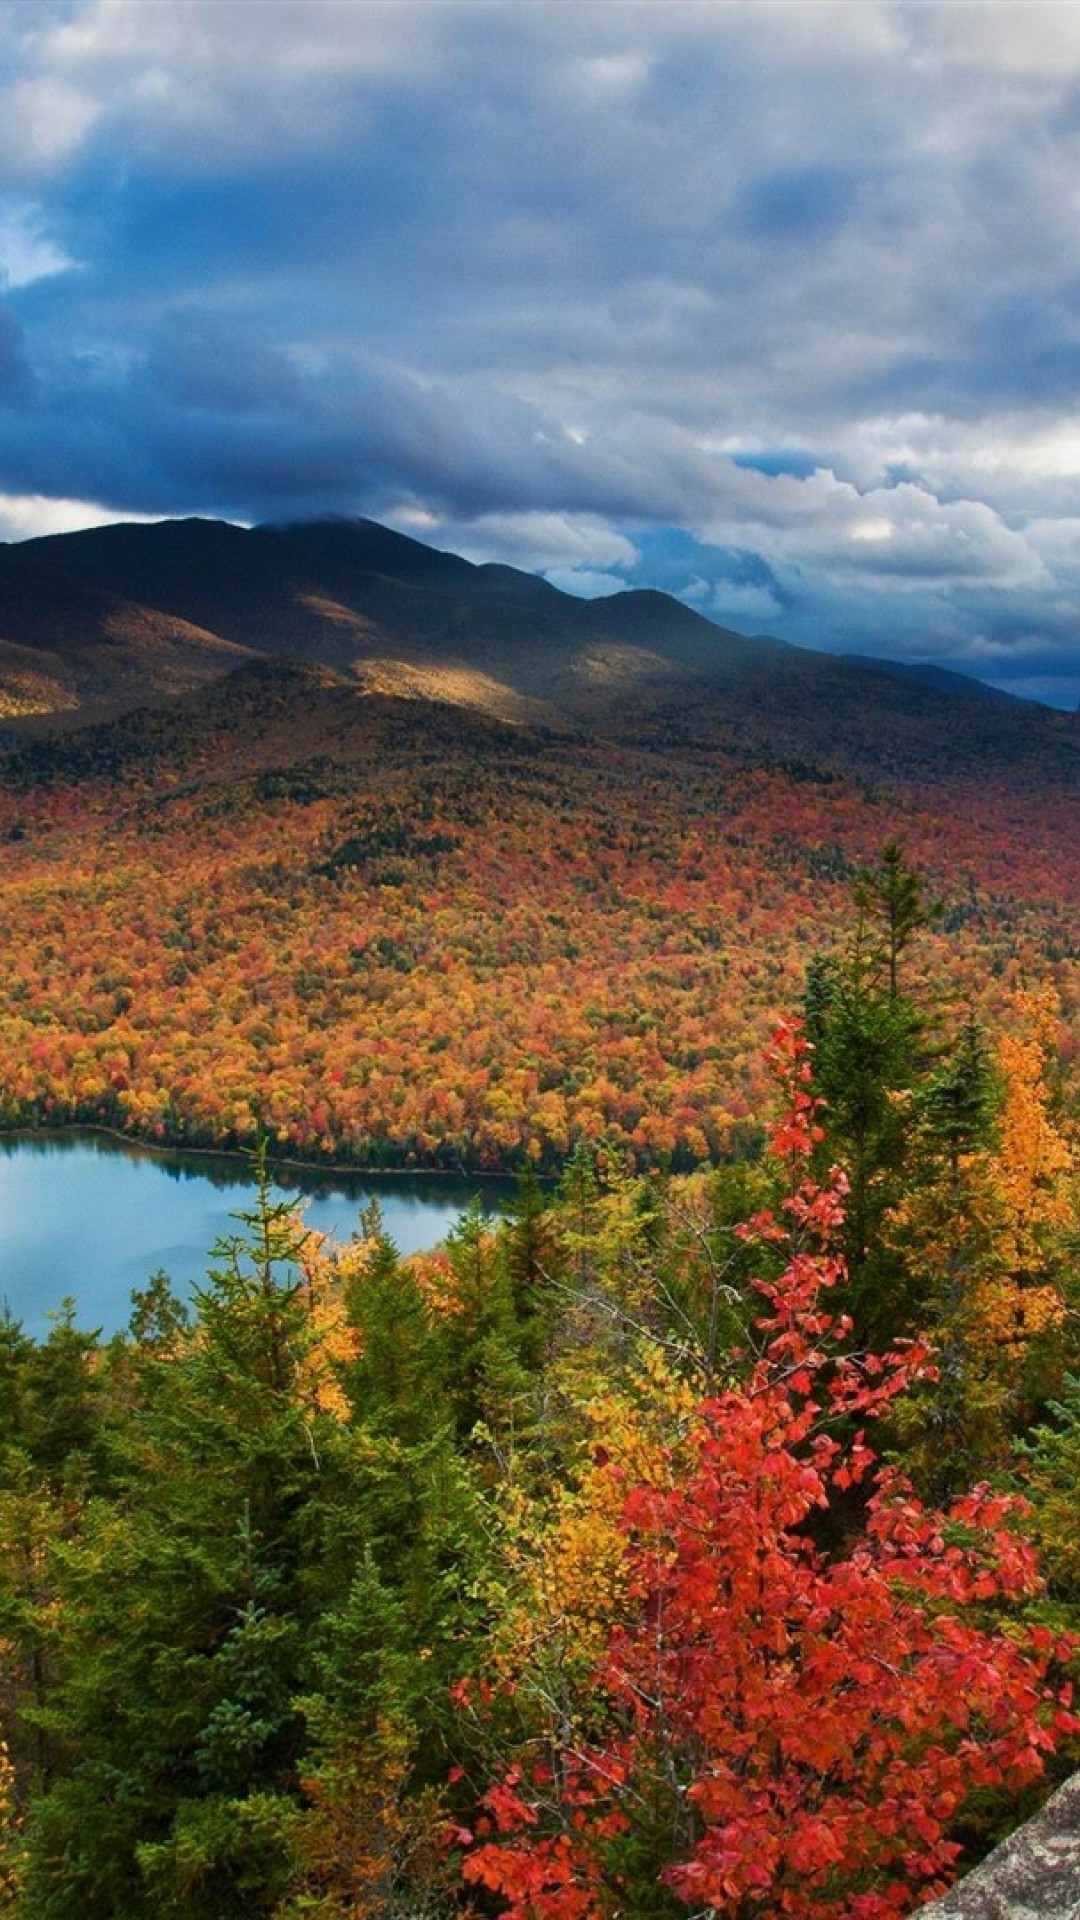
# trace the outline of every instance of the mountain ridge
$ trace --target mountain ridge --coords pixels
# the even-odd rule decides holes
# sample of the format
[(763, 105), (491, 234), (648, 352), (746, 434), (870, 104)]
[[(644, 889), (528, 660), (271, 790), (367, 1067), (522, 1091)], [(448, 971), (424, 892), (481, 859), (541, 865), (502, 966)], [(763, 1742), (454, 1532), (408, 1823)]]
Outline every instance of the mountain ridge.
[(319, 667), (360, 693), (474, 709), (505, 724), (698, 751), (716, 744), (741, 754), (783, 754), (870, 777), (880, 766), (932, 776), (935, 766), (1043, 759), (1075, 769), (1076, 743), (1066, 717), (931, 666), (817, 652), (725, 628), (654, 588), (635, 588), (594, 600), (578, 599), (543, 579), (500, 563), (475, 563), (370, 520), (341, 518), (246, 527), (195, 517), (149, 523), (121, 523), (0, 546), (0, 717), (9, 731), (29, 734), (105, 721), (138, 707), (166, 704), (259, 659)]

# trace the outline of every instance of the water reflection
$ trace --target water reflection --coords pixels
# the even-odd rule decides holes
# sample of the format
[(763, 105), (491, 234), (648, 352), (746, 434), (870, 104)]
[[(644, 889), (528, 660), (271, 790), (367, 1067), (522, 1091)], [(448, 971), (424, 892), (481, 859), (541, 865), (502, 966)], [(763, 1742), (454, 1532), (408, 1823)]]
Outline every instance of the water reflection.
[[(232, 1214), (250, 1204), (252, 1176), (245, 1160), (227, 1155), (158, 1151), (91, 1132), (0, 1136), (0, 1299), (32, 1334), (48, 1332), (49, 1316), (68, 1295), (75, 1300), (79, 1324), (112, 1332), (128, 1323), (131, 1291), (162, 1267), (182, 1293), (204, 1277), (213, 1242), (236, 1229)], [(502, 1211), (513, 1190), (512, 1183), (446, 1175), (364, 1175), (282, 1167), (273, 1170), (275, 1193), (304, 1198), (306, 1223), (343, 1241), (357, 1229), (360, 1209), (376, 1198), (388, 1233), (403, 1253), (422, 1250), (446, 1236), (475, 1192), (487, 1210)]]

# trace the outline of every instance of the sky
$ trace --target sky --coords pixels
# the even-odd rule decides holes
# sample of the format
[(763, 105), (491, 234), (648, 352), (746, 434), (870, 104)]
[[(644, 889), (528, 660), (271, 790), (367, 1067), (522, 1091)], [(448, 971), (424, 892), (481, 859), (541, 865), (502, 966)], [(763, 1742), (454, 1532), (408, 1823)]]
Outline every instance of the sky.
[(126, 518), (209, 514), (248, 523), (362, 513), (475, 559), (509, 561), (584, 595), (658, 586), (726, 625), (806, 645), (935, 662), (1062, 706), (1080, 701), (1080, 4), (1072, 0), (84, 0), (0, 0), (0, 540)]

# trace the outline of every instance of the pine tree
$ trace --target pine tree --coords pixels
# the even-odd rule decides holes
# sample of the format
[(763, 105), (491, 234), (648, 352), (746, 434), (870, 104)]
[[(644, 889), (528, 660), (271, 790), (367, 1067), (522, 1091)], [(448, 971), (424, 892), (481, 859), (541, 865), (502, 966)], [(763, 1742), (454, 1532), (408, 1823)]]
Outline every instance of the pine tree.
[(218, 1248), (207, 1282), (196, 1294), (194, 1323), (163, 1362), (156, 1340), (139, 1358), (148, 1386), (137, 1413), (111, 1436), (113, 1498), (91, 1498), (79, 1536), (54, 1549), (57, 1679), (36, 1720), (62, 1758), (27, 1827), (26, 1919), (155, 1920), (254, 1920), (271, 1912), (290, 1871), (289, 1833), (296, 1809), (303, 1724), (294, 1704), (311, 1664), (310, 1628), (347, 1576), (348, 1545), (334, 1523), (342, 1505), (345, 1464), (338, 1423), (318, 1413), (297, 1385), (310, 1332), (299, 1266), (304, 1237), (293, 1206), (274, 1200), (261, 1162), (254, 1204)]
[(896, 841), (885, 844), (877, 866), (859, 873), (850, 889), (856, 917), (843, 952), (811, 963), (804, 1004), (805, 1030), (813, 1051), (815, 1085), (821, 1100), (822, 1141), (815, 1163), (822, 1175), (834, 1161), (842, 1165), (850, 1181), (844, 1241), (853, 1313), (859, 1333), (876, 1345), (919, 1328), (921, 1306), (910, 1274), (889, 1243), (883, 1226), (911, 1185), (922, 1103), (946, 1050), (925, 1009), (901, 984), (901, 963), (918, 933), (938, 918), (939, 906), (926, 903), (922, 876), (907, 864)]
[(900, 961), (916, 934), (939, 918), (942, 910), (939, 903), (929, 904), (925, 901), (923, 880), (918, 871), (906, 864), (898, 842), (890, 841), (883, 846), (877, 868), (860, 871), (852, 887), (852, 896), (872, 940), (876, 930), (875, 961), (884, 975), (890, 997), (898, 997)]
[(925, 1058), (925, 1022), (909, 997), (877, 985), (858, 944), (844, 959), (816, 962), (810, 973), (805, 1004), (805, 1028), (813, 1051), (815, 1082), (820, 1094), (822, 1139), (816, 1161), (823, 1173), (832, 1162), (844, 1166), (850, 1186), (844, 1239), (853, 1314), (860, 1334), (876, 1345), (909, 1328), (910, 1301), (906, 1299), (902, 1272), (882, 1244), (882, 1222), (906, 1189), (913, 1132), (914, 1100)]

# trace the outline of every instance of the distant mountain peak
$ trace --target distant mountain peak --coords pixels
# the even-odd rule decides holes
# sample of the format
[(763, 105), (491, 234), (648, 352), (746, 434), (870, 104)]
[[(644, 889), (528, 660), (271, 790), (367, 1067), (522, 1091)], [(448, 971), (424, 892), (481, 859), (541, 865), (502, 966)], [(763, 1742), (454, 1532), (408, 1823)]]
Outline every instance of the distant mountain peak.
[(501, 724), (696, 747), (720, 740), (745, 757), (758, 753), (832, 767), (935, 766), (935, 758), (1017, 750), (1017, 728), (1028, 743), (1071, 742), (1074, 731), (1050, 727), (1051, 715), (938, 668), (817, 653), (724, 628), (681, 601), (648, 586), (586, 600), (542, 578), (500, 563), (476, 564), (370, 519), (337, 517), (254, 527), (193, 517), (149, 523), (124, 523), (0, 547), (0, 716), (6, 726), (65, 726), (173, 698), (254, 660), (327, 670), (342, 690), (476, 711)]

